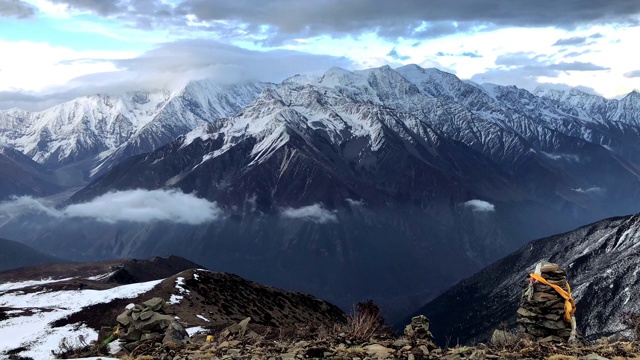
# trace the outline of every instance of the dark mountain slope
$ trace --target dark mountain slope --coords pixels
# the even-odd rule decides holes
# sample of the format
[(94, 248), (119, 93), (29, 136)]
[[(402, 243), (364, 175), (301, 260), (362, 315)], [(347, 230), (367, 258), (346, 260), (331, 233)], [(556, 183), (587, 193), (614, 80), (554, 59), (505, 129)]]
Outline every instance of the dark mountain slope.
[(18, 151), (7, 148), (0, 145), (0, 201), (14, 195), (19, 196), (23, 195), (42, 196), (49, 195), (61, 191), (62, 187), (56, 184), (53, 174), (48, 171), (41, 165), (32, 160)]
[(40, 264), (46, 264), (63, 262), (64, 260), (48, 255), (42, 253), (26, 245), (16, 242), (0, 238), (0, 271), (4, 271), (12, 269)]
[(464, 343), (485, 340), (502, 321), (513, 323), (525, 281), (537, 262), (545, 259), (559, 264), (567, 270), (568, 277), (577, 306), (576, 315), (579, 329), (586, 337), (593, 338), (618, 332), (626, 329), (621, 323), (623, 312), (636, 312), (640, 310), (640, 305), (633, 296), (640, 290), (640, 214), (605, 220), (562, 234), (535, 241), (461, 282), (416, 312), (427, 315), (432, 321), (432, 330), (442, 343), (447, 336), (454, 336)]

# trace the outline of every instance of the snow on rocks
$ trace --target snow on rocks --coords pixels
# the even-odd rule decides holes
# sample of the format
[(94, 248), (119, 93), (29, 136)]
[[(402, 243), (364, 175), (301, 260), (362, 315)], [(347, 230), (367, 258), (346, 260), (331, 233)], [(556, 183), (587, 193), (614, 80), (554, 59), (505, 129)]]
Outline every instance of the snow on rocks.
[[(39, 286), (70, 279), (53, 280), (29, 281), (28, 282), (3, 284), (0, 293), (0, 307), (11, 309), (10, 311), (29, 310), (19, 313), (15, 313), (7, 319), (0, 321), (0, 354), (21, 347), (27, 348), (18, 355), (38, 359), (52, 359), (51, 349), (56, 349), (63, 338), (72, 339), (82, 335), (87, 343), (97, 338), (98, 333), (82, 324), (72, 324), (54, 328), (50, 325), (56, 321), (64, 318), (92, 305), (111, 302), (115, 299), (128, 298), (133, 298), (150, 290), (163, 280), (157, 280), (134, 284), (124, 285), (105, 290), (64, 290), (56, 291), (43, 289)], [(33, 292), (26, 292), (26, 290), (36, 290)]]

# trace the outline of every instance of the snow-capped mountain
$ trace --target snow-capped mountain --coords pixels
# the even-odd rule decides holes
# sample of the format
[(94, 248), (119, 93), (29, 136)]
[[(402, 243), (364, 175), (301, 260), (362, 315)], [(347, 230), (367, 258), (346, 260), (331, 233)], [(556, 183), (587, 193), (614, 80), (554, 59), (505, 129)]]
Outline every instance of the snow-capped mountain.
[(517, 251), (458, 284), (416, 312), (427, 315), (431, 319), (433, 333), (442, 340), (453, 334), (463, 343), (471, 341), (484, 341), (503, 321), (513, 324), (522, 291), (528, 275), (539, 261), (546, 260), (557, 263), (567, 270), (568, 278), (577, 307), (576, 315), (579, 331), (588, 338), (593, 339), (625, 331), (626, 327), (622, 323), (624, 312), (640, 312), (640, 305), (634, 297), (640, 290), (640, 278), (638, 266), (640, 262), (640, 215), (629, 216), (604, 220), (567, 233), (538, 240), (526, 245)]
[(136, 91), (120, 96), (96, 95), (79, 98), (44, 111), (33, 113), (15, 109), (0, 112), (0, 141), (22, 152), (38, 162), (52, 168), (85, 162), (82, 168), (89, 171), (89, 175), (93, 176), (129, 156), (150, 151), (199, 126), (236, 113), (255, 98), (269, 83), (254, 83), (226, 86), (219, 86), (204, 80), (190, 83), (176, 92), (162, 91), (154, 92)]

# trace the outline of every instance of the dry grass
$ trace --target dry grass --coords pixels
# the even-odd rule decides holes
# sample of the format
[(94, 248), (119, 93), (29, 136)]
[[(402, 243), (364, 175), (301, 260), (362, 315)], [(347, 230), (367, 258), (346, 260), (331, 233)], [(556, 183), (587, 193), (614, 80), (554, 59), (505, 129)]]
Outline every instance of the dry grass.
[(546, 358), (549, 360), (578, 360), (578, 357), (574, 356), (562, 355), (553, 355)]
[(352, 339), (359, 341), (366, 341), (375, 335), (382, 336), (390, 335), (391, 333), (390, 329), (386, 325), (379, 308), (372, 300), (366, 300), (368, 301), (357, 303), (347, 325), (347, 335)]

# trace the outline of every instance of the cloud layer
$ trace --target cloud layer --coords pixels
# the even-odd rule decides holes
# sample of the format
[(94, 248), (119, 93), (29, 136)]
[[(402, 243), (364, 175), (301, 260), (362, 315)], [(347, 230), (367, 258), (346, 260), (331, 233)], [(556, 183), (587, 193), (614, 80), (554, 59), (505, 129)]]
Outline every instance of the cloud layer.
[(337, 222), (338, 219), (335, 213), (324, 208), (322, 204), (318, 203), (315, 204), (298, 208), (286, 208), (281, 211), (281, 215), (283, 218), (296, 219), (301, 219), (318, 223), (325, 224), (323, 223)]
[[(522, 0), (503, 1), (489, 0), (457, 0), (454, 7), (450, 0), (404, 0), (401, 5), (394, 2), (357, 0), (349, 1), (325, 0), (320, 7), (317, 2), (293, 0), (263, 0), (258, 7), (253, 0), (187, 0), (176, 2), (174, 7), (160, 0), (133, 1), (71, 0), (53, 0), (57, 3), (64, 3), (75, 9), (89, 11), (104, 16), (129, 18), (142, 27), (158, 23), (189, 24), (183, 19), (190, 15), (201, 21), (224, 23), (236, 23), (251, 31), (266, 27), (282, 40), (323, 34), (342, 35), (375, 31), (383, 37), (425, 38), (482, 27), (501, 26), (518, 26), (533, 27), (558, 26), (572, 29), (581, 25), (610, 23), (614, 21), (636, 23), (637, 19), (634, 15), (640, 13), (640, 2), (632, 0), (615, 0), (567, 1), (545, 0), (534, 1)], [(561, 14), (561, 16), (551, 16), (547, 14)]]
[(149, 222), (160, 221), (196, 225), (219, 219), (222, 215), (222, 211), (215, 203), (173, 190), (140, 190), (133, 190), (108, 193), (85, 203), (70, 205), (63, 209), (56, 209), (52, 205), (30, 197), (21, 197), (8, 201), (0, 203), (0, 217), (12, 217), (18, 214), (37, 213), (59, 218), (86, 218), (108, 223), (123, 222)]
[(279, 82), (297, 73), (321, 73), (334, 66), (351, 68), (354, 64), (345, 58), (326, 55), (317, 55), (295, 51), (286, 50), (254, 51), (210, 40), (183, 40), (163, 44), (135, 58), (119, 60), (106, 60), (95, 59), (91, 61), (113, 63), (119, 70), (108, 72), (101, 72), (75, 78), (63, 86), (36, 93), (21, 91), (10, 91), (0, 92), (0, 109), (17, 107), (28, 110), (41, 110), (59, 103), (90, 94), (102, 93), (117, 94), (134, 90), (148, 90), (169, 89), (174, 90), (192, 80), (210, 79), (221, 84), (226, 84), (253, 81), (264, 81)]

